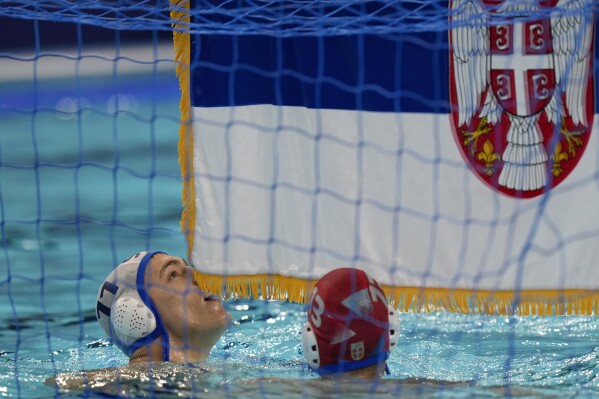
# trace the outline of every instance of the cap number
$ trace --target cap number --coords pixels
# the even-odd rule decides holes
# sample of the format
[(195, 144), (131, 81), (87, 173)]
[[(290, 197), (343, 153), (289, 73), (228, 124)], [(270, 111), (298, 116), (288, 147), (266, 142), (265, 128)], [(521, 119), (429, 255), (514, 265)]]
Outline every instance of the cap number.
[(380, 299), (383, 303), (387, 304), (387, 300), (385, 297), (384, 293), (378, 288), (377, 287), (375, 280), (374, 280), (367, 274), (365, 275), (367, 276), (369, 283), (369, 290), (371, 298), (373, 303), (375, 303)]
[(310, 308), (311, 312), (311, 320), (315, 328), (319, 328), (323, 322), (321, 317), (325, 310), (325, 305), (320, 295), (318, 295), (318, 290), (316, 286), (312, 293), (310, 302), (311, 304)]
[[(108, 291), (115, 296), (118, 290), (118, 286), (105, 280), (100, 292), (99, 299), (102, 299), (104, 296), (104, 291)], [(99, 301), (97, 303), (97, 318), (100, 319), (100, 312), (104, 314), (110, 318), (110, 307)]]

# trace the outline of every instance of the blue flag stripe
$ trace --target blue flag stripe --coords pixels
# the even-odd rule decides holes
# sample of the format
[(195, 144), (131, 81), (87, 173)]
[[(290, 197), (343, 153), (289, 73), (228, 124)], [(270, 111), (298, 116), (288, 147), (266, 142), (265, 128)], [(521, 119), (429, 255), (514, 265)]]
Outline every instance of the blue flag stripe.
[(395, 112), (421, 112), (448, 113), (448, 50), (446, 32), (437, 32), (395, 37), (365, 36), (277, 38), (265, 36), (206, 36), (192, 38), (192, 105), (198, 107), (237, 106), (243, 105), (264, 104), (299, 106), (317, 108)]
[[(192, 68), (192, 105), (196, 107), (213, 107), (264, 104), (299, 106), (313, 108), (394, 112), (449, 113), (449, 48), (447, 31), (405, 33), (392, 36), (362, 35), (348, 36), (278, 38), (269, 36), (238, 36), (222, 35), (192, 36), (191, 52)], [(599, 92), (599, 82), (595, 79), (595, 92)], [(599, 38), (599, 30), (595, 29), (595, 43)], [(599, 106), (596, 101), (596, 113)]]

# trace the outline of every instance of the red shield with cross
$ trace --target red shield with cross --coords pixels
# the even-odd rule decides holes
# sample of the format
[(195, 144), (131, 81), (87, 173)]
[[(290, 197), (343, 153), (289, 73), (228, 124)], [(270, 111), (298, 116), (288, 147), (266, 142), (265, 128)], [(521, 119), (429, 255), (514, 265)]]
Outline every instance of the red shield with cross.
[(594, 89), (594, 14), (588, 1), (572, 2), (568, 0), (540, 0), (533, 3), (514, 0), (450, 0), (450, 85), (451, 119), (454, 136), (463, 156), (477, 176), (488, 186), (497, 191), (514, 198), (531, 198), (545, 193), (563, 182), (574, 169), (584, 153), (591, 133), (595, 106)]
[(527, 116), (537, 113), (547, 106), (553, 94), (555, 84), (551, 40), (551, 30), (549, 20), (541, 20), (533, 21), (523, 20), (505, 24), (491, 25), (490, 30), (490, 54), (491, 64), (490, 79), (494, 94), (503, 108), (514, 115)]
[(350, 347), (351, 351), (351, 358), (356, 361), (361, 359), (364, 357), (365, 353), (364, 342), (362, 341), (358, 341), (360, 342), (352, 343)]

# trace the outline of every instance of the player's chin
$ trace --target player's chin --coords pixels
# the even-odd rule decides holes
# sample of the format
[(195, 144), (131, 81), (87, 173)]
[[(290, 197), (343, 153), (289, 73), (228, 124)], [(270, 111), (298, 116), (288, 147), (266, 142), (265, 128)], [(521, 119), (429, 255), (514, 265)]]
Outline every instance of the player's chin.
[(227, 328), (232, 324), (232, 317), (230, 313), (226, 311), (224, 307), (221, 303), (219, 308), (214, 309), (215, 311), (216, 318)]
[(229, 313), (225, 311), (224, 313), (224, 317), (226, 326), (226, 328), (230, 327), (233, 323), (232, 315)]
[(225, 309), (224, 305), (220, 299), (219, 300), (215, 300), (207, 301), (204, 302), (204, 305), (208, 307), (209, 311), (214, 314), (216, 318), (225, 318), (228, 314), (230, 318), (230, 316), (226, 310)]
[(223, 310), (218, 312), (213, 312), (211, 320), (211, 327), (215, 333), (217, 332), (220, 334), (224, 333), (229, 327), (233, 324), (231, 315)]

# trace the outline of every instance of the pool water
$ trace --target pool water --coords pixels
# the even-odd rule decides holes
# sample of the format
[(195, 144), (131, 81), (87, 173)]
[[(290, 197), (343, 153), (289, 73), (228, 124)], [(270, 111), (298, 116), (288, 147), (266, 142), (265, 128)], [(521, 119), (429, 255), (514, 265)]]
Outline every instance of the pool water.
[[(75, 313), (64, 317), (51, 316), (51, 321), (32, 318), (23, 320), (19, 336), (23, 343), (16, 353), (3, 353), (1, 386), (7, 387), (7, 396), (37, 397), (63, 396), (194, 397), (368, 397), (375, 393), (377, 397), (440, 397), (595, 397), (599, 392), (596, 376), (599, 354), (595, 320), (586, 317), (524, 318), (513, 319), (447, 314), (401, 314), (401, 341), (389, 360), (391, 375), (376, 383), (346, 384), (324, 383), (308, 370), (302, 358), (299, 331), (306, 318), (305, 306), (297, 304), (261, 301), (236, 301), (226, 303), (236, 322), (217, 344), (204, 368), (191, 368), (186, 365), (163, 364), (150, 371), (143, 369), (119, 373), (112, 372), (90, 379), (88, 385), (59, 390), (42, 384), (45, 379), (58, 374), (63, 387), (81, 379), (81, 370), (125, 366), (126, 360), (119, 350), (103, 338), (91, 311), (84, 312), (82, 324)], [(48, 354), (48, 342), (43, 335), (49, 323), (52, 336), (52, 353)], [(439, 381), (426, 384), (411, 384), (404, 381), (412, 378), (430, 379)], [(16, 336), (12, 333), (2, 337), (3, 346)]]
[[(127, 361), (118, 349), (109, 343), (95, 320), (94, 307), (98, 287), (116, 263), (141, 249), (152, 248), (183, 256), (186, 246), (179, 230), (181, 182), (177, 157), (179, 85), (173, 74), (123, 76), (72, 81), (58, 80), (0, 84), (0, 229), (3, 243), (0, 258), (0, 397), (48, 398), (53, 397), (269, 397), (284, 398), (307, 397), (325, 398), (334, 397), (598, 397), (599, 325), (595, 317), (505, 317), (440, 313), (400, 315), (401, 326), (399, 343), (389, 359), (390, 375), (378, 383), (322, 381), (307, 369), (301, 352), (300, 331), (306, 319), (306, 305), (273, 301), (243, 300), (226, 302), (235, 322), (214, 348), (208, 363), (199, 367), (163, 363), (152, 369), (123, 369)], [(81, 370), (115, 368), (98, 374), (81, 387)], [(62, 388), (43, 383), (52, 376), (63, 382)], [(433, 380), (427, 384), (408, 382), (414, 378)]]

